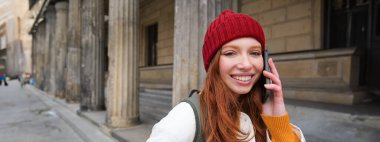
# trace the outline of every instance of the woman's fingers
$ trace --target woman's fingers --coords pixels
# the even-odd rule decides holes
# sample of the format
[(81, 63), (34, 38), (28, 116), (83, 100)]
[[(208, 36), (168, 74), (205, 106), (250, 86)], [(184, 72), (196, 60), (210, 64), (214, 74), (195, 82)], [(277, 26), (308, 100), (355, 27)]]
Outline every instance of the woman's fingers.
[(270, 59), (267, 61), (269, 61), (269, 65), (272, 73), (276, 75), (278, 78), (279, 76), (278, 72), (275, 66), (272, 58), (268, 58)]
[(274, 91), (274, 94), (282, 94), (282, 91), (281, 86), (274, 84), (265, 84), (264, 86), (266, 89)]
[(271, 82), (275, 84), (276, 84), (280, 86), (281, 86), (281, 82), (279, 78), (273, 73), (271, 73), (267, 71), (263, 71), (263, 75), (273, 81)]
[(263, 112), (264, 114), (279, 115), (286, 113), (286, 112), (283, 95), (281, 83), (278, 72), (275, 66), (272, 58), (270, 58), (268, 62), (271, 70), (271, 72), (265, 71), (263, 71), (263, 75), (268, 78), (272, 80), (272, 84), (264, 84), (264, 87), (269, 90), (272, 90), (273, 92), (269, 99), (263, 106)]

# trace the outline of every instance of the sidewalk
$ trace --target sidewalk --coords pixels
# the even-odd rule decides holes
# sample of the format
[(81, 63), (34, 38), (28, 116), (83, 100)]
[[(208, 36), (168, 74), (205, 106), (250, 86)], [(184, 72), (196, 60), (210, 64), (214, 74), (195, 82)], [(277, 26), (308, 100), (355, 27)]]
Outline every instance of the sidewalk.
[(56, 108), (51, 107), (45, 104), (40, 98), (35, 95), (28, 89), (21, 88), (19, 82), (15, 80), (10, 80), (8, 86), (0, 85), (0, 119), (1, 117), (0, 126), (0, 141), (3, 142), (73, 142), (86, 142), (83, 138), (70, 127), (59, 115)]
[[(301, 128), (308, 142), (319, 142), (323, 141), (336, 142), (344, 141), (349, 142), (365, 141), (372, 142), (377, 142), (380, 138), (380, 112), (378, 111), (379, 105), (371, 106), (359, 105), (351, 106), (347, 106), (307, 102), (291, 100), (286, 100), (286, 106), (292, 122)], [(134, 127), (126, 128), (109, 128), (105, 126), (106, 111), (80, 112), (78, 104), (68, 104), (64, 101), (48, 95), (32, 86), (26, 86), (31, 90), (47, 104), (56, 109), (61, 117), (78, 133), (88, 141), (94, 142), (101, 141), (114, 141), (115, 139), (121, 142), (142, 142), (146, 141), (150, 134), (153, 125), (143, 120), (141, 124)], [(101, 140), (93, 136), (101, 135), (107, 134), (109, 136), (108, 140)]]
[(151, 132), (151, 130), (153, 126), (153, 124), (145, 123), (144, 119), (143, 121), (142, 119), (142, 123), (136, 126), (128, 128), (115, 128), (111, 129), (106, 126), (105, 123), (106, 112), (105, 111), (85, 112), (77, 111), (77, 114), (82, 117), (88, 120), (93, 124), (97, 126), (103, 131), (114, 138), (120, 141), (121, 142), (145, 142), (148, 138)]
[(105, 125), (106, 111), (102, 111), (84, 112), (79, 111), (79, 104), (68, 104), (63, 100), (55, 98), (40, 90), (30, 85), (24, 87), (29, 90), (43, 101), (47, 105), (57, 110), (59, 116), (74, 129), (75, 132), (87, 142), (112, 142), (116, 141), (123, 142), (145, 142), (149, 136), (152, 128), (154, 124), (146, 123), (143, 119), (141, 124), (133, 127), (127, 128), (109, 128)]

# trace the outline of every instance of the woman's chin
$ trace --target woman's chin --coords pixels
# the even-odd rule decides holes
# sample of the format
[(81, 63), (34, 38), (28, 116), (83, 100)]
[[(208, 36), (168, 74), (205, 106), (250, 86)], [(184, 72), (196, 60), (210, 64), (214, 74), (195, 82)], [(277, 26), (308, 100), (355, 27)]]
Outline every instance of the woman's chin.
[(248, 88), (244, 88), (236, 89), (232, 89), (232, 91), (236, 94), (240, 94), (238, 95), (245, 94), (246, 94), (250, 92), (251, 88), (252, 87)]

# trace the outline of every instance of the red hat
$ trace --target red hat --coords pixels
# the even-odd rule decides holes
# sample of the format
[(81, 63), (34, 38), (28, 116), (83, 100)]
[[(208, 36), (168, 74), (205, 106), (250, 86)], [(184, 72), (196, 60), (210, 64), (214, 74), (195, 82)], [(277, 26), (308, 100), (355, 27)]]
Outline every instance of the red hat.
[(207, 71), (210, 63), (213, 57), (220, 47), (226, 43), (232, 40), (243, 37), (252, 37), (256, 39), (260, 43), (263, 51), (265, 47), (265, 40), (264, 33), (260, 24), (254, 19), (248, 15), (234, 12), (230, 10), (223, 10), (211, 23), (208, 27), (204, 39), (203, 49), (202, 51), (205, 70)]

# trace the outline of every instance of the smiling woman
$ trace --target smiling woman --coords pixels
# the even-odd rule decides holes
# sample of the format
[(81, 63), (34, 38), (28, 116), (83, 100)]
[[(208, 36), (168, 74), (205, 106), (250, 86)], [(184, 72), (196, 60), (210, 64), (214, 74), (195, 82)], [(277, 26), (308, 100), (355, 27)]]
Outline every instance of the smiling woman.
[(227, 43), (223, 46), (219, 52), (221, 52), (220, 56), (219, 65), (219, 69), (220, 75), (224, 83), (234, 92), (238, 95), (242, 94), (246, 94), (250, 91), (252, 87), (260, 78), (263, 68), (263, 60), (262, 55), (261, 45), (256, 39), (252, 38), (240, 38), (231, 41)]
[[(271, 58), (269, 60), (269, 65), (271, 72), (263, 71), (264, 65), (263, 56), (263, 52), (265, 48), (265, 40), (263, 30), (259, 23), (248, 15), (237, 13), (230, 10), (224, 10), (209, 26), (205, 35), (202, 53), (203, 55), (204, 66), (207, 73), (205, 82), (203, 88), (199, 94), (193, 95), (188, 99), (174, 107), (169, 114), (153, 127), (152, 133), (148, 141), (170, 141), (187, 142), (196, 141), (219, 142), (268, 142), (272, 141), (279, 142), (292, 142), (305, 141), (301, 130), (297, 127), (290, 124), (289, 117), (285, 108), (281, 84), (277, 70)], [(273, 93), (266, 102), (262, 103), (261, 98), (265, 89), (271, 90)], [(264, 84), (264, 76), (272, 80), (272, 84)]]

